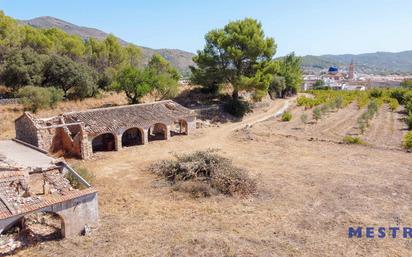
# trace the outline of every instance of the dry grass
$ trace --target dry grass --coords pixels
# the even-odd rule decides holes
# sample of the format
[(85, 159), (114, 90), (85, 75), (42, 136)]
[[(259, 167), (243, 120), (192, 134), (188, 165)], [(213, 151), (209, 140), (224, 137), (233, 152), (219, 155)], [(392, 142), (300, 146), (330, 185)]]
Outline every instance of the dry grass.
[[(229, 123), (216, 128), (203, 128), (189, 136), (172, 138), (169, 142), (157, 141), (148, 145), (133, 147), (117, 152), (99, 154), (93, 161), (71, 161), (72, 165), (80, 163), (97, 175), (95, 185), (99, 191), (100, 228), (90, 236), (73, 238), (39, 245), (20, 252), (20, 256), (332, 256), (410, 256), (412, 245), (408, 239), (347, 239), (347, 226), (412, 226), (412, 190), (410, 186), (412, 159), (406, 152), (314, 141), (276, 135), (280, 122), (266, 121), (244, 129), (239, 129), (267, 116), (255, 111), (241, 123)], [(232, 159), (236, 166), (247, 168), (253, 177), (258, 177), (259, 196), (242, 199), (222, 196), (194, 199), (188, 195), (173, 191), (147, 169), (155, 161), (173, 157), (173, 153), (181, 154), (210, 148), (218, 148), (223, 156)], [(346, 117), (351, 116), (341, 110), (336, 114)], [(275, 109), (269, 108), (270, 113), (274, 113)]]

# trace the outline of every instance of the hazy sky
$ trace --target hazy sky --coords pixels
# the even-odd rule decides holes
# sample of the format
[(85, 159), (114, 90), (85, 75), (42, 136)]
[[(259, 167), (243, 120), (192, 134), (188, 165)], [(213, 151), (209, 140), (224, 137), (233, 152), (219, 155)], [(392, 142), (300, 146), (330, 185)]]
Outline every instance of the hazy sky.
[(194, 52), (204, 46), (204, 34), (212, 29), (221, 27), (230, 21), (250, 17), (260, 20), (267, 36), (274, 37), (278, 45), (278, 56), (294, 51), (299, 55), (314, 54), (333, 54), (412, 50), (412, 0), (295, 0), (196, 0), (150, 0), (145, 1), (101, 0), (0, 0), (0, 7), (7, 15), (20, 19), (28, 19), (40, 16), (53, 16), (79, 25), (96, 28), (112, 33), (125, 40), (136, 44), (153, 48), (175, 48)]

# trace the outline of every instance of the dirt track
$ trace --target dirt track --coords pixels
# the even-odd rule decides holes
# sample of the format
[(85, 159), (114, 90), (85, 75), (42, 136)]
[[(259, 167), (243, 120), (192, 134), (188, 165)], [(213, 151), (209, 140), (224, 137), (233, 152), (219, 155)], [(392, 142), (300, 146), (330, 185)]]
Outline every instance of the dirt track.
[[(327, 142), (315, 142), (277, 135), (278, 131), (297, 131), (292, 122), (288, 125), (273, 119), (249, 125), (270, 117), (284, 105), (284, 99), (276, 102), (269, 108), (252, 114), (241, 123), (228, 123), (220, 126), (200, 129), (193, 135), (174, 137), (169, 141), (157, 141), (145, 146), (133, 147), (117, 152), (99, 154), (94, 161), (71, 161), (91, 169), (97, 176), (96, 186), (99, 190), (100, 228), (89, 237), (78, 237), (36, 246), (19, 253), (20, 256), (331, 256), (388, 256), (409, 256), (412, 246), (408, 240), (396, 239), (347, 239), (347, 226), (369, 225), (374, 226), (412, 225), (412, 210), (410, 203), (412, 199), (411, 178), (412, 157), (406, 152), (375, 149), (370, 147), (338, 144)], [(156, 160), (172, 157), (172, 153), (179, 153), (218, 147), (222, 154), (233, 159), (235, 164), (247, 168), (258, 181), (259, 195), (248, 199), (241, 199), (220, 196), (202, 199), (193, 199), (182, 193), (172, 192), (168, 186), (147, 171), (147, 166)], [(352, 125), (343, 125), (322, 132), (328, 135), (349, 131)], [(344, 109), (329, 116), (339, 115), (352, 122), (352, 109)], [(324, 120), (326, 124), (318, 123), (325, 129), (336, 123)]]

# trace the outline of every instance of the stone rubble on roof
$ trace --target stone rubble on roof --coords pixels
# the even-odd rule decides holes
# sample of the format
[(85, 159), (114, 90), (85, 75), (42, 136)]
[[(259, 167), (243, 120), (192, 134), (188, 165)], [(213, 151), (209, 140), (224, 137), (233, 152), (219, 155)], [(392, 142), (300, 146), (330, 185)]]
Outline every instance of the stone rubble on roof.
[[(51, 197), (57, 197), (66, 195), (73, 191), (80, 191), (71, 187), (70, 183), (58, 169), (54, 169), (34, 172), (16, 167), (8, 163), (4, 161), (0, 161), (0, 212), (5, 216), (11, 216), (25, 211), (35, 204), (39, 204)], [(40, 174), (44, 179), (43, 185), (47, 183), (49, 185), (48, 192), (39, 195), (32, 192), (32, 187), (34, 182), (31, 178), (36, 174)]]

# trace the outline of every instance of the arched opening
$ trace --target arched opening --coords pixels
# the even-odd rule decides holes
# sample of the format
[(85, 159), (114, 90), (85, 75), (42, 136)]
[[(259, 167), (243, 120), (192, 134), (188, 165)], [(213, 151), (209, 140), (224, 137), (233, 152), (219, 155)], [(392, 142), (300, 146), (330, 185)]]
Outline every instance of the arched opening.
[(134, 127), (136, 128), (131, 128), (125, 131), (122, 136), (122, 145), (123, 147), (127, 147), (137, 145), (142, 145), (143, 143), (143, 134), (141, 130), (141, 129)]
[(32, 213), (26, 215), (13, 224), (2, 233), (3, 239), (7, 238), (6, 241), (14, 243), (0, 248), (0, 255), (10, 254), (21, 248), (35, 245), (42, 242), (59, 240), (64, 237), (64, 220), (60, 215), (50, 212), (38, 212)]
[(167, 139), (167, 126), (164, 124), (160, 123), (156, 123), (149, 128), (149, 135), (148, 140), (150, 141), (159, 140), (163, 140)]
[(94, 138), (92, 142), (92, 148), (93, 152), (104, 151), (114, 151), (115, 149), (115, 136), (111, 133), (104, 133), (106, 134), (102, 134)]
[(174, 123), (171, 130), (171, 136), (182, 135), (187, 135), (188, 133), (188, 125), (186, 121), (184, 120), (179, 120), (175, 122)]

